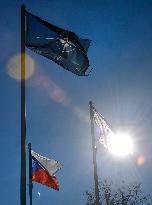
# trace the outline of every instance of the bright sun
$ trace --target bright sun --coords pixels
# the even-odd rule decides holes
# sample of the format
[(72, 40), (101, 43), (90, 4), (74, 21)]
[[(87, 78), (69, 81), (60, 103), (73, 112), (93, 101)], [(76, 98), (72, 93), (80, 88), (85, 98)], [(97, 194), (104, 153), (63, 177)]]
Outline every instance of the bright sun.
[(118, 156), (125, 156), (133, 153), (133, 142), (130, 136), (126, 134), (122, 133), (118, 133), (116, 134), (110, 134), (108, 138), (107, 139), (107, 145), (109, 152)]

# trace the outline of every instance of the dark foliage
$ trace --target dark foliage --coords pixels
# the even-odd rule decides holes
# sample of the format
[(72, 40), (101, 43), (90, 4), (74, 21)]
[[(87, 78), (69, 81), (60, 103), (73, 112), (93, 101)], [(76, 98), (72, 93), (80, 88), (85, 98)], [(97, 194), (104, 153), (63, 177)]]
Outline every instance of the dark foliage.
[[(106, 180), (102, 183), (100, 183), (100, 189), (99, 187), (100, 193), (100, 201), (102, 204), (103, 205), (152, 205), (152, 199), (149, 194), (145, 196), (142, 191), (142, 188), (140, 183), (133, 183), (129, 185), (126, 185), (125, 182), (123, 182), (121, 187), (116, 188), (111, 180), (110, 182)], [(87, 191), (86, 190), (87, 201), (86, 205), (95, 205), (95, 194), (92, 190), (91, 192)]]

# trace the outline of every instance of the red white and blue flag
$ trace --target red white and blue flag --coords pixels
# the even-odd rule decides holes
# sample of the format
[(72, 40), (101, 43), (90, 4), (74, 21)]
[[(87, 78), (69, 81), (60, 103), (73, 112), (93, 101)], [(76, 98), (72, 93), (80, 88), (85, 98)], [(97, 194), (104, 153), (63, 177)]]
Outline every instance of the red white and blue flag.
[(59, 184), (57, 179), (55, 175), (54, 175), (58, 170), (62, 168), (62, 164), (57, 161), (53, 159), (49, 159), (40, 155), (32, 150), (31, 149), (32, 165), (32, 181), (34, 181), (38, 183), (40, 183), (44, 185), (52, 188), (56, 190), (59, 190)]

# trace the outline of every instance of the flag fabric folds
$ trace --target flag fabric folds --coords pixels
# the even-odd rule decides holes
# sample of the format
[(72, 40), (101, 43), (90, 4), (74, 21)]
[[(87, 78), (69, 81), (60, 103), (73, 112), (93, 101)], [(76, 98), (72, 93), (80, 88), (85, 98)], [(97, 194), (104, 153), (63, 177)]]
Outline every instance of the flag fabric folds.
[(113, 133), (112, 128), (110, 125), (105, 119), (99, 112), (98, 113), (96, 109), (93, 105), (93, 119), (95, 124), (96, 124), (99, 136), (99, 140), (104, 146), (105, 147), (107, 148), (107, 140), (108, 136), (109, 136)]
[(57, 171), (63, 167), (63, 165), (59, 162), (53, 159), (50, 159), (43, 156), (39, 154), (32, 150), (31, 149), (31, 153), (32, 157), (33, 157), (38, 160), (40, 164), (42, 164), (43, 167), (45, 167), (46, 171), (47, 169), (50, 175), (54, 175)]
[(44, 185), (52, 188), (56, 190), (59, 190), (59, 184), (57, 179), (54, 174), (60, 169), (62, 168), (62, 165), (57, 161), (53, 159), (49, 159), (40, 155), (32, 150), (31, 149), (32, 165), (32, 181), (34, 181), (38, 183), (40, 183)]
[(89, 60), (87, 56), (87, 52), (90, 45), (91, 41), (87, 39), (82, 39), (78, 37), (75, 33), (58, 27), (45, 21), (38, 17), (28, 12), (26, 12), (26, 47), (27, 47), (33, 51), (53, 61), (64, 68), (64, 69), (68, 70), (77, 75), (82, 76), (87, 75), (87, 73), (89, 69)]

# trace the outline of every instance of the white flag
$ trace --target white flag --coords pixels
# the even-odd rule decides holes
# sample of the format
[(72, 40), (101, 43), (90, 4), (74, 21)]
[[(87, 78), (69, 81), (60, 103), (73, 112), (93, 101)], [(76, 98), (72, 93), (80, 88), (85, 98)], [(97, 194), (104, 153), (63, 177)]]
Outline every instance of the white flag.
[(111, 126), (109, 124), (101, 114), (96, 111), (95, 107), (93, 107), (93, 118), (94, 122), (100, 130), (100, 138), (99, 140), (104, 146), (105, 147), (107, 148), (107, 137), (111, 135), (113, 132)]
[(59, 162), (53, 159), (51, 159), (44, 157), (41, 155), (32, 150), (31, 149), (31, 153), (32, 157), (33, 157), (47, 170), (52, 177), (58, 170), (59, 170), (64, 166)]

